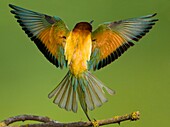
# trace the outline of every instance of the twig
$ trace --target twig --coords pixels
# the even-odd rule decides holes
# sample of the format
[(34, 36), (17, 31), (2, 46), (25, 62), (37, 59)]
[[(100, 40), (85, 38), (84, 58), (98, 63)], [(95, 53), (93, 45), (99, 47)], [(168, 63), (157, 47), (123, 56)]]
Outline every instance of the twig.
[(6, 125), (9, 125), (15, 122), (19, 121), (23, 121), (23, 122), (27, 120), (31, 120), (45, 123), (49, 122), (53, 122), (52, 121), (50, 118), (46, 117), (31, 115), (19, 115), (17, 116), (11, 117), (3, 121)]
[(86, 122), (78, 121), (80, 122), (64, 123), (60, 123), (50, 119), (47, 117), (38, 116), (30, 115), (21, 115), (13, 117), (11, 117), (1, 122), (0, 123), (0, 127), (5, 127), (15, 122), (20, 121), (32, 120), (34, 121), (43, 122), (41, 123), (30, 124), (24, 125), (19, 126), (22, 127), (48, 127), (46, 126), (51, 127), (87, 127), (91, 126), (95, 124), (97, 126), (101, 126), (109, 124), (113, 124), (117, 123), (120, 124), (120, 122), (130, 120), (130, 121), (134, 121), (139, 119), (140, 115), (139, 111), (135, 112), (130, 113), (132, 114), (128, 114), (121, 116), (116, 116), (112, 118), (101, 120), (99, 120), (91, 122), (91, 121)]

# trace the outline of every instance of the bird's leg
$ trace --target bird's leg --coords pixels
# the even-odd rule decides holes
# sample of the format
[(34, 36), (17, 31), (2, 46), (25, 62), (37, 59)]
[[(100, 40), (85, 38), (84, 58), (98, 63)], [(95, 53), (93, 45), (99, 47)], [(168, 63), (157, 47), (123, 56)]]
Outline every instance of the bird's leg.
[(91, 120), (87, 113), (88, 112), (85, 112), (86, 116), (91, 123), (92, 123), (93, 127), (99, 127), (98, 121), (95, 119)]
[(87, 113), (85, 113), (87, 118), (88, 118), (89, 121), (91, 121), (91, 120)]

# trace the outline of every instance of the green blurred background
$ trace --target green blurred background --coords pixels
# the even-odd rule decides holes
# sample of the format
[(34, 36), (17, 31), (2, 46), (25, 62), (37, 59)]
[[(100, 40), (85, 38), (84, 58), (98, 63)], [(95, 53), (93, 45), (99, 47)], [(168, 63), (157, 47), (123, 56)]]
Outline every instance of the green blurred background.
[[(94, 72), (95, 75), (108, 86), (116, 91), (116, 95), (113, 96), (107, 95), (109, 102), (98, 108), (90, 113), (91, 118), (100, 119), (108, 118), (117, 115), (121, 115), (139, 110), (141, 113), (141, 119), (136, 122), (125, 122), (121, 123), (121, 127), (155, 127), (168, 126), (170, 118), (169, 116), (170, 112), (170, 42), (168, 38), (170, 27), (168, 23), (170, 22), (170, 0), (140, 0), (142, 1), (131, 0), (127, 1), (123, 0), (78, 0), (52, 0), (48, 1), (36, 0), (23, 1), (15, 0), (1, 0), (0, 3), (0, 71), (0, 121), (8, 117), (23, 114), (33, 114), (37, 115), (48, 116), (53, 119), (64, 122), (83, 120), (87, 120), (80, 107), (77, 113), (68, 112), (59, 108), (48, 99), (47, 95), (62, 79), (66, 75), (67, 69), (62, 70), (58, 69), (46, 60), (46, 59), (21, 29), (11, 13), (8, 4), (11, 3), (35, 11), (52, 15), (56, 15), (63, 19), (71, 30), (77, 22), (94, 20), (93, 27), (96, 28), (98, 24), (108, 21), (112, 21), (129, 18), (141, 16), (157, 12), (159, 14), (155, 17), (159, 19), (159, 21), (151, 31), (132, 48), (112, 64), (99, 71)], [(117, 127), (120, 125), (115, 125), (113, 126)]]

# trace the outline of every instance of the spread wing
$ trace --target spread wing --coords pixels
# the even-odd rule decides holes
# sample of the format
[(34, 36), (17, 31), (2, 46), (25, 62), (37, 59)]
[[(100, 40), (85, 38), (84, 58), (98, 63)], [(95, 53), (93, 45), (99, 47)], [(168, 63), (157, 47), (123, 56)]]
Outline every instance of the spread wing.
[(99, 69), (109, 64), (119, 57), (120, 56), (130, 47), (134, 45), (133, 41), (137, 41), (145, 35), (150, 30), (157, 20), (158, 19), (151, 19), (157, 14), (155, 14), (151, 15), (144, 16), (137, 18), (133, 18), (125, 20), (118, 21), (112, 22), (107, 22), (99, 26), (92, 34), (92, 40), (93, 42), (92, 47), (92, 51), (91, 58), (89, 62), (89, 69), (93, 69), (94, 70)]
[(57, 67), (61, 67), (62, 68), (67, 66), (67, 61), (65, 60), (64, 53), (65, 41), (68, 35), (69, 31), (64, 23), (60, 18), (56, 16), (52, 17), (45, 14), (43, 14), (32, 11), (19, 7), (9, 4), (9, 5), (13, 10), (10, 12), (13, 13), (18, 20), (17, 21), (28, 36), (31, 40), (35, 42), (35, 43), (39, 49), (44, 55), (47, 59)]

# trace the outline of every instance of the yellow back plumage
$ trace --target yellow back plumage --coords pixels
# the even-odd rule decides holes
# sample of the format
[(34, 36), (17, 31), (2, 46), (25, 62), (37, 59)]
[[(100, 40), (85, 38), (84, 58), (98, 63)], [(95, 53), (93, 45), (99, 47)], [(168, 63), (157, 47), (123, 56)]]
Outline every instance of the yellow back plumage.
[(70, 69), (72, 73), (76, 75), (80, 74), (86, 70), (87, 70), (87, 61), (91, 60), (90, 59), (92, 43), (91, 38), (91, 32), (87, 30), (83, 30), (77, 29), (73, 31), (72, 31), (66, 41), (65, 52), (65, 56), (67, 61), (68, 59), (68, 65), (70, 65)]

